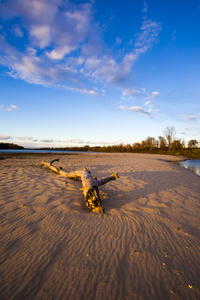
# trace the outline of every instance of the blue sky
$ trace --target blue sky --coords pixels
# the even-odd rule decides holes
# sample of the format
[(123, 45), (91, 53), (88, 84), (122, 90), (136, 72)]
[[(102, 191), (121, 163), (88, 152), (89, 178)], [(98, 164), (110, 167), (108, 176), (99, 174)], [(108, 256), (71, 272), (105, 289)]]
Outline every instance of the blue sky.
[(199, 141), (200, 130), (200, 0), (168, 0), (164, 1), (114, 0), (71, 1), (57, 0), (0, 0), (0, 142), (16, 143), (25, 147), (60, 146), (102, 145), (140, 142), (149, 136), (158, 138), (167, 126), (174, 126), (176, 130), (176, 137), (186, 142), (193, 138)]

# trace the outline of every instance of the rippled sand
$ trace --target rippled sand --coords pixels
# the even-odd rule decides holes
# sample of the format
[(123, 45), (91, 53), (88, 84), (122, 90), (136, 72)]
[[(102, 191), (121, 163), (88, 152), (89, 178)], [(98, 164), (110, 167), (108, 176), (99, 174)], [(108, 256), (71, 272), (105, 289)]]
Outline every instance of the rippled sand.
[[(13, 157), (0, 161), (0, 231), (1, 235), (0, 248), (0, 299), (99, 299), (104, 300), (111, 299), (200, 299), (200, 176), (166, 160), (177, 160), (170, 156), (135, 154), (91, 154), (33, 156), (32, 155)], [(101, 187), (100, 193), (106, 214), (97, 214), (87, 211), (81, 190), (81, 182), (63, 178), (46, 168), (39, 167), (40, 162), (44, 159), (49, 162), (56, 158), (60, 158), (60, 164), (67, 171), (73, 171), (85, 166), (100, 179), (118, 171), (120, 178)]]

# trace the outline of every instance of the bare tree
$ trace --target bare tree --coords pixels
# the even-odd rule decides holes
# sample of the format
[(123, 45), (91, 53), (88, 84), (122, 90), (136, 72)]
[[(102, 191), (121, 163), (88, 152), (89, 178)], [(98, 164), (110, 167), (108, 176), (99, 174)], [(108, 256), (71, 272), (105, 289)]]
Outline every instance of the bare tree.
[(170, 148), (171, 150), (171, 145), (175, 137), (176, 132), (175, 127), (171, 126), (172, 127), (166, 127), (163, 132), (164, 136), (165, 136), (168, 143), (169, 150)]

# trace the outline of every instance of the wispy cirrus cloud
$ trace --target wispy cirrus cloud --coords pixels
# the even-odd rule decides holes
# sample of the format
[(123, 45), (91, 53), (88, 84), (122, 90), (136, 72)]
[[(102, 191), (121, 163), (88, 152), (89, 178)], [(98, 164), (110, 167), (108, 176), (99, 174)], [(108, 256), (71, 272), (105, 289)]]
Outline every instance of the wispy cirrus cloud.
[(134, 45), (135, 45), (135, 52), (138, 54), (145, 53), (148, 49), (152, 47), (155, 42), (158, 42), (158, 36), (161, 30), (161, 26), (160, 23), (153, 21), (149, 19), (145, 19), (143, 22), (141, 29), (140, 27), (141, 31), (139, 33), (135, 34), (136, 38)]
[(18, 137), (18, 139), (25, 141), (30, 141), (34, 139), (33, 137), (21, 136), (23, 137)]
[(113, 145), (122, 143), (122, 141), (120, 140), (112, 140), (108, 141), (100, 140), (87, 140), (76, 138), (78, 139), (47, 139), (49, 138), (43, 139), (39, 139), (34, 137), (24, 136), (13, 137), (5, 135), (0, 135), (0, 140), (7, 140), (9, 139), (18, 140), (20, 144), (26, 147), (65, 147), (89, 145), (91, 146), (94, 145), (100, 145), (98, 146), (107, 145)]
[(138, 113), (142, 115), (143, 115), (148, 118), (152, 118), (152, 116), (150, 112), (145, 110), (141, 107), (136, 106), (130, 107), (121, 106), (119, 107), (123, 110), (126, 110)]
[(40, 142), (49, 144), (54, 143), (58, 144), (62, 144), (66, 146), (79, 145), (110, 145), (117, 144), (121, 143), (121, 140), (105, 141), (92, 141), (80, 139), (68, 139), (64, 140), (50, 139), (45, 139), (43, 140), (39, 140)]
[(113, 73), (109, 80), (111, 84), (112, 83), (122, 84), (122, 87), (125, 80), (127, 80), (127, 77), (130, 73), (134, 64), (139, 58), (142, 54), (146, 53), (153, 45), (155, 43), (158, 41), (158, 37), (160, 30), (161, 32), (161, 27), (160, 23), (156, 22), (154, 22), (151, 20), (145, 19), (140, 29), (140, 32), (134, 35), (135, 40), (132, 51), (126, 53), (121, 62), (115, 66), (115, 73)]
[(159, 106), (156, 101), (156, 97), (159, 96), (159, 92), (157, 91), (155, 91), (151, 93), (147, 93), (144, 99), (145, 101), (145, 105), (149, 107), (149, 112), (153, 112), (158, 111), (158, 106)]
[[(133, 34), (132, 51), (126, 51), (122, 57), (117, 53), (112, 53), (112, 50), (104, 42), (99, 24), (95, 22), (92, 3), (74, 4), (60, 0), (45, 1), (45, 0), (8, 0), (5, 2), (0, 2), (0, 17), (11, 24), (14, 18), (16, 23), (9, 31), (9, 26), (1, 28), (0, 43), (0, 63), (9, 68), (8, 75), (28, 82), (45, 86), (53, 86), (77, 92), (86, 93), (93, 95), (102, 94), (102, 90), (94, 89), (97, 82), (122, 87), (128, 80), (135, 62), (140, 56), (148, 51), (158, 40), (158, 36), (162, 26), (157, 22), (148, 19), (144, 19), (140, 30), (137, 34)], [(16, 47), (9, 42), (13, 39), (20, 39), (20, 47)], [(116, 42), (121, 46), (121, 39), (116, 36)], [(147, 5), (144, 3), (144, 10), (147, 11)]]
[(44, 139), (39, 141), (43, 142), (41, 143), (45, 143), (50, 144), (48, 143), (53, 143), (55, 141), (52, 139)]
[(150, 100), (156, 98), (159, 94), (159, 92), (157, 91), (155, 91), (151, 93), (147, 93), (144, 99), (145, 100)]
[(144, 105), (148, 107), (148, 110), (144, 110), (142, 107), (136, 106), (131, 107), (127, 107), (122, 106), (121, 108), (123, 107), (123, 109), (134, 111), (139, 113), (145, 116), (152, 117), (151, 112), (159, 111), (158, 110), (158, 105), (156, 101), (156, 97), (160, 94), (159, 93), (158, 91), (154, 91), (148, 94), (145, 88), (137, 89), (132, 88), (128, 88), (128, 89), (123, 90), (121, 99), (124, 100), (131, 100), (135, 101), (136, 100), (141, 102), (145, 104)]
[(148, 9), (148, 6), (146, 2), (144, 0), (144, 3), (143, 12), (146, 13)]
[(191, 122), (196, 121), (197, 121), (198, 117), (193, 115), (188, 115), (190, 116), (184, 115), (182, 118), (183, 120)]
[(137, 89), (133, 88), (129, 88), (124, 90), (123, 90), (122, 94), (122, 98), (131, 97), (135, 98), (133, 97), (140, 95), (138, 96), (142, 96), (144, 100), (148, 100), (155, 99), (159, 94), (159, 92), (158, 91), (154, 91), (150, 93), (147, 93), (145, 88)]
[(176, 38), (176, 31), (175, 29), (171, 37), (171, 38), (173, 42)]
[(145, 94), (146, 89), (142, 88), (144, 89), (141, 89), (129, 88), (122, 91), (122, 98), (123, 100), (130, 99), (128, 100), (135, 99), (135, 97), (140, 96), (144, 96)]
[(183, 135), (187, 135), (187, 133), (183, 131), (179, 132), (178, 133), (178, 134)]

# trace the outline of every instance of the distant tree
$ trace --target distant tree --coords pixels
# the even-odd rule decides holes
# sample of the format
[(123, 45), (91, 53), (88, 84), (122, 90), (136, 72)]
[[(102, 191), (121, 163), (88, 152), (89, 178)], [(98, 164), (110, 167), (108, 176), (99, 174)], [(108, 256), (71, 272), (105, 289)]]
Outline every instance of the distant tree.
[(166, 147), (166, 141), (164, 137), (160, 136), (159, 137), (159, 145), (160, 149), (163, 149), (163, 151)]
[(0, 143), (0, 149), (24, 149), (24, 147), (22, 146), (17, 145), (12, 143)]
[(182, 140), (181, 144), (182, 142), (182, 147), (185, 148), (186, 148), (185, 144), (185, 140)]
[(116, 150), (117, 148), (117, 152), (123, 152), (124, 147), (122, 146), (124, 145), (120, 144), (118, 146), (117, 144)]
[(198, 141), (197, 140), (193, 140), (193, 139), (189, 141), (188, 144), (188, 148), (197, 148), (198, 144)]
[(86, 145), (83, 147), (83, 151), (89, 151), (90, 150), (90, 146), (88, 145)]
[(167, 139), (169, 149), (171, 149), (171, 145), (175, 137), (176, 131), (174, 127), (173, 126), (171, 127), (166, 127), (163, 132), (165, 137), (166, 137), (166, 141)]
[(156, 140), (155, 138), (154, 146), (157, 148), (159, 148), (159, 140)]
[(148, 137), (147, 139), (142, 141), (141, 146), (142, 149), (151, 150), (153, 150), (155, 146), (155, 138), (153, 137)]
[(145, 141), (146, 140), (142, 140), (141, 145), (141, 149), (145, 149), (146, 146)]
[(183, 149), (183, 145), (184, 143), (180, 140), (176, 139), (178, 140), (173, 140), (172, 144), (171, 145), (171, 149), (177, 151), (181, 151)]
[(134, 151), (138, 151), (142, 148), (141, 147), (140, 143), (134, 143), (133, 146), (132, 146)]
[(124, 147), (126, 152), (132, 152), (132, 146), (129, 144), (128, 144)]

